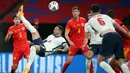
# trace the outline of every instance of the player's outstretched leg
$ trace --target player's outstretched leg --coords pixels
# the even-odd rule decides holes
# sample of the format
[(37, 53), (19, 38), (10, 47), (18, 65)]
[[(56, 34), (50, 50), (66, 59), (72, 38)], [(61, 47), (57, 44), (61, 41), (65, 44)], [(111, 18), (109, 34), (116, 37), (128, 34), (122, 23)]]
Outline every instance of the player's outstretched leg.
[(22, 73), (28, 73), (30, 70), (30, 68), (32, 64), (36, 57), (36, 48), (33, 46), (31, 46), (30, 51), (31, 51), (28, 59), (28, 63), (27, 63), (26, 67)]
[(17, 14), (18, 18), (19, 16), (20, 18), (26, 27), (31, 33), (32, 34), (32, 38), (33, 40), (36, 39), (40, 38), (40, 36), (38, 32), (35, 27), (33, 27), (29, 21), (25, 19), (24, 15), (22, 14), (24, 14), (23, 11), (23, 5), (22, 5), (19, 10)]
[[(31, 24), (28, 20), (27, 21), (23, 15), (23, 6), (21, 6), (17, 14), (18, 18), (19, 16), (20, 18), (26, 27), (31, 33), (32, 35), (32, 39), (34, 40), (40, 38), (40, 36), (38, 32)], [(32, 63), (35, 59), (36, 55), (36, 50), (35, 46), (31, 46), (30, 51), (30, 53), (27, 65), (23, 72), (21, 73), (28, 73), (30, 71), (30, 67)]]

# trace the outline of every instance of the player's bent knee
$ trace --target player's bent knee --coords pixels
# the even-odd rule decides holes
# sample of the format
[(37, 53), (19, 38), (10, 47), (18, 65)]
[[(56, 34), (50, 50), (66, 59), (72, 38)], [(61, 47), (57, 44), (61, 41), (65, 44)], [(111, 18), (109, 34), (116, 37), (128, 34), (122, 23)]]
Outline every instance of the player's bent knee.
[(87, 57), (88, 60), (91, 60), (93, 56), (93, 54), (88, 54)]
[(91, 50), (89, 51), (86, 53), (85, 52), (85, 56), (86, 56), (88, 60), (91, 60), (94, 54)]
[(41, 37), (40, 36), (38, 32), (36, 31), (37, 32), (33, 32), (32, 35), (32, 39), (36, 39)]
[(98, 63), (99, 65), (102, 61), (106, 60), (104, 59), (106, 58), (100, 55), (98, 55)]
[(72, 61), (73, 60), (67, 60), (66, 62), (70, 64)]
[(18, 66), (19, 65), (14, 65), (10, 68), (12, 68), (12, 70), (16, 70)]
[(125, 60), (121, 58), (119, 58), (118, 61), (118, 63), (120, 66), (125, 63)]
[(68, 58), (66, 62), (72, 63), (70, 62), (72, 62), (72, 58)]
[(111, 67), (115, 67), (119, 64), (115, 61), (117, 60), (111, 60), (109, 63), (109, 64)]
[(40, 46), (38, 45), (34, 45), (30, 47), (34, 47), (32, 48), (30, 49), (32, 50), (36, 49), (36, 51), (40, 51)]
[(92, 56), (88, 56), (87, 59), (90, 60), (92, 59)]

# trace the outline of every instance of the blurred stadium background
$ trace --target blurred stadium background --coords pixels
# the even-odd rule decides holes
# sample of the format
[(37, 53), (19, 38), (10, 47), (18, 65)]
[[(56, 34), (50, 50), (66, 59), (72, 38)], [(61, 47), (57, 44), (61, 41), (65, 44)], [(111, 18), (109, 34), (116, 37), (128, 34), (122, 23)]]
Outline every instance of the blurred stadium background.
[[(10, 67), (12, 63), (12, 57), (11, 53), (13, 49), (12, 46), (12, 41), (5, 43), (4, 39), (8, 29), (12, 24), (13, 26), (12, 15), (14, 15), (17, 11), (18, 9), (21, 4), (24, 4), (24, 10), (25, 16), (33, 25), (34, 23), (34, 19), (39, 19), (40, 22), (38, 30), (40, 34), (43, 39), (47, 37), (48, 35), (52, 33), (54, 27), (59, 24), (65, 27), (68, 20), (72, 17), (71, 8), (74, 6), (79, 6), (81, 9), (81, 16), (85, 17), (87, 20), (87, 13), (91, 4), (99, 4), (101, 7), (101, 13), (105, 13), (109, 10), (115, 10), (117, 17), (118, 18), (123, 21), (125, 25), (129, 28), (130, 28), (130, 0), (56, 0), (59, 4), (59, 10), (55, 12), (53, 12), (48, 9), (48, 4), (53, 0), (2, 0), (0, 3), (0, 72), (2, 72), (6, 73), (10, 72)], [(57, 54), (49, 56), (43, 58), (37, 57), (32, 67), (31, 73), (60, 73), (61, 71), (61, 69), (64, 63), (67, 58), (67, 53), (63, 53), (65, 54)], [(86, 73), (85, 61), (85, 57), (79, 53), (74, 59), (74, 61), (69, 67), (66, 73)], [(106, 73), (99, 67), (98, 67), (96, 59), (97, 59), (96, 55), (93, 59), (95, 69), (95, 73)], [(17, 72), (21, 72), (25, 66), (26, 62), (24, 59), (22, 59), (19, 65)], [(28, 34), (28, 39), (31, 40), (31, 37), (29, 31)]]

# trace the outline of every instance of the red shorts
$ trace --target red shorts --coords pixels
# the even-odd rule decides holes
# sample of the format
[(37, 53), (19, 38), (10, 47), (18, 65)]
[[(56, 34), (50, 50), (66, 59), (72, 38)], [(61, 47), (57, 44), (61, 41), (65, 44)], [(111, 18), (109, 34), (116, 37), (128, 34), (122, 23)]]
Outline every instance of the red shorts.
[(130, 60), (130, 45), (129, 47), (125, 46), (124, 49), (124, 54), (127, 59)]
[(87, 52), (88, 52), (88, 45), (85, 45), (87, 46), (83, 49), (80, 48), (82, 47), (70, 46), (68, 54), (68, 56), (75, 56), (78, 51), (81, 50), (82, 50), (82, 52), (83, 54)]
[(28, 46), (24, 46), (26, 47), (20, 47), (14, 48), (12, 55), (13, 53), (12, 57), (13, 55), (13, 64), (18, 64), (22, 57), (23, 55), (25, 59), (26, 58), (27, 59), (30, 53), (30, 47)]

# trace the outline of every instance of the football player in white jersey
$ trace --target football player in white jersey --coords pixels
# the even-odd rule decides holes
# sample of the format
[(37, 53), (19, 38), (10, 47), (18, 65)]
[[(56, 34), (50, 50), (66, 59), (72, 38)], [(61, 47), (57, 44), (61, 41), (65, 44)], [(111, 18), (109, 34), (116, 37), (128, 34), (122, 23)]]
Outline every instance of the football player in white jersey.
[(121, 36), (117, 33), (116, 34), (115, 28), (116, 28), (126, 35), (127, 35), (128, 38), (130, 38), (130, 35), (121, 27), (112, 19), (108, 16), (104, 14), (100, 14), (100, 6), (96, 4), (92, 4), (94, 5), (91, 5), (90, 9), (93, 16), (89, 19), (88, 24), (89, 25), (103, 38), (102, 41), (102, 45), (98, 55), (98, 63), (103, 69), (109, 73), (115, 73), (115, 71), (111, 68), (112, 67), (103, 60), (105, 60), (109, 58), (114, 55), (116, 60), (117, 60), (119, 65), (123, 71), (125, 73), (130, 73), (128, 68), (126, 64), (124, 62), (124, 58), (123, 45)]
[(65, 39), (62, 37), (63, 27), (61, 25), (57, 25), (54, 29), (53, 34), (49, 36), (43, 41), (42, 40), (38, 32), (31, 24), (28, 20), (27, 21), (23, 15), (23, 6), (21, 6), (17, 14), (18, 18), (19, 16), (20, 18), (26, 27), (31, 33), (32, 34), (32, 38), (33, 42), (32, 42), (33, 44), (30, 49), (30, 53), (28, 62), (26, 66), (26, 67), (22, 73), (28, 73), (30, 71), (30, 67), (33, 62), (34, 61), (36, 56), (36, 51), (38, 55), (42, 57), (43, 57), (47, 54), (45, 53), (49, 54), (48, 53), (50, 54), (53, 53), (54, 50), (61, 48), (63, 48), (62, 52), (63, 51), (67, 51), (69, 47), (68, 48), (68, 44), (67, 44)]
[[(87, 22), (85, 25), (85, 29), (84, 27), (85, 31), (86, 38), (89, 38), (90, 37), (89, 52), (88, 50), (87, 54), (88, 52), (87, 57), (87, 73), (92, 73), (90, 71), (91, 61), (92, 63), (92, 58), (94, 55), (98, 55), (98, 53), (100, 49), (102, 43), (102, 39), (96, 31), (89, 25), (88, 24)], [(91, 12), (89, 12), (88, 14), (88, 18), (89, 20), (92, 16), (91, 17)], [(87, 36), (88, 35), (90, 36)]]

